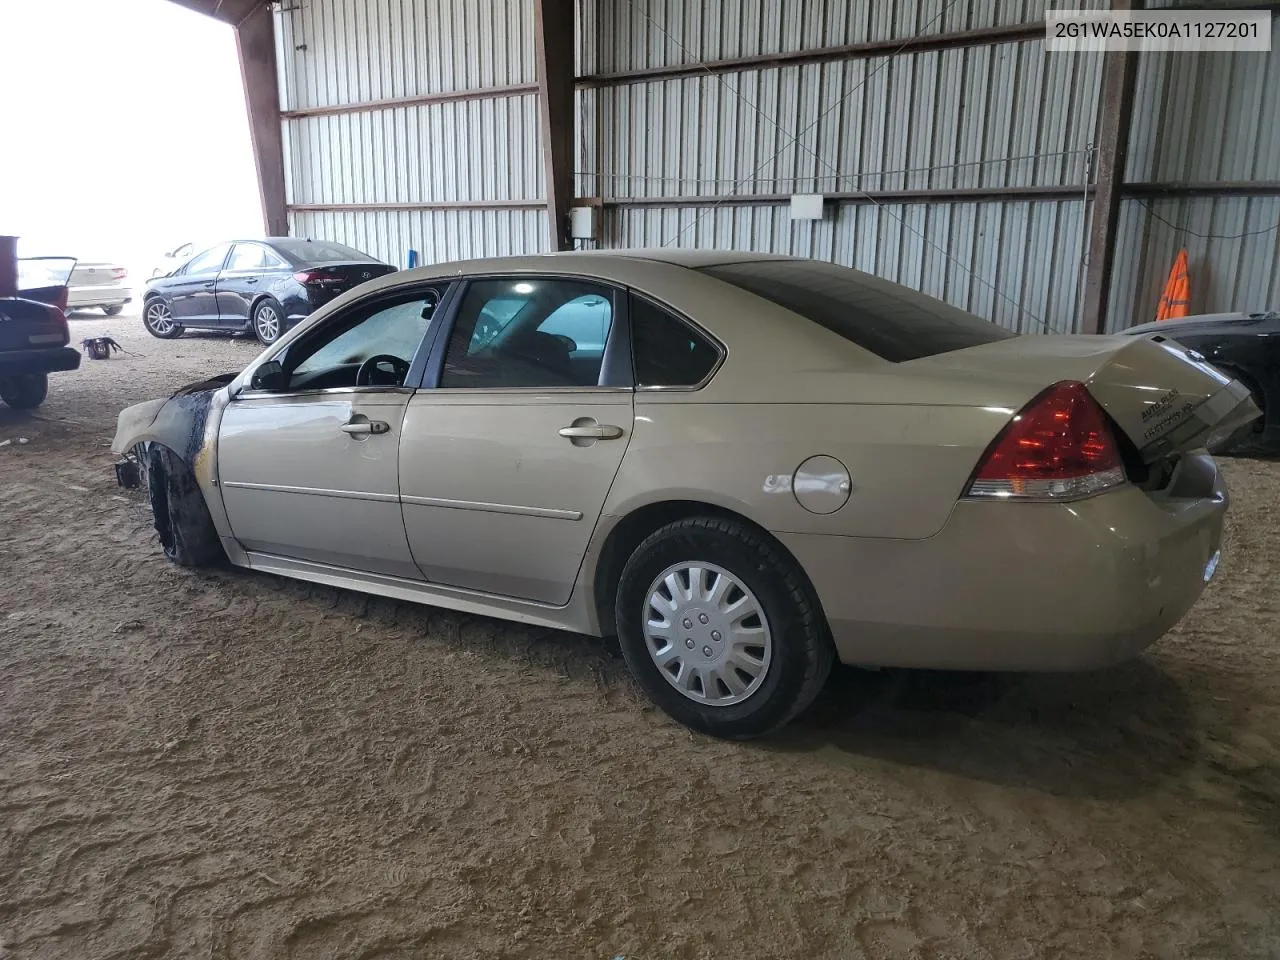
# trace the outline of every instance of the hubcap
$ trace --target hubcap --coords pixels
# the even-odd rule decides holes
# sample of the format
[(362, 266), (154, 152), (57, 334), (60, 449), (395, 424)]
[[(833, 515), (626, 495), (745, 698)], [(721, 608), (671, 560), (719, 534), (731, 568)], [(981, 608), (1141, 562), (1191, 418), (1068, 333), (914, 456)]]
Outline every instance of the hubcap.
[(265, 341), (273, 341), (279, 334), (279, 318), (271, 306), (261, 306), (258, 312), (258, 330), (261, 338)]
[(727, 570), (710, 563), (685, 562), (668, 567), (650, 584), (643, 612), (643, 631), (648, 652), (664, 678), (683, 695), (702, 705), (726, 706), (741, 702), (753, 694), (765, 680), (771, 657), (771, 632), (762, 607), (753, 593)]
[(169, 309), (163, 302), (156, 302), (148, 306), (146, 313), (147, 322), (153, 331), (163, 334), (170, 333), (174, 327)]

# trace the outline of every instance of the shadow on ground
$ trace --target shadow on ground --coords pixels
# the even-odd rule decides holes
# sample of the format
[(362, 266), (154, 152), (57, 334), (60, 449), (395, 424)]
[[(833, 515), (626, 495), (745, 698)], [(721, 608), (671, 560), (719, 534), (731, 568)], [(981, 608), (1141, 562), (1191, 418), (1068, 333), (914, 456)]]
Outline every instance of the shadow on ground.
[(1198, 747), (1191, 700), (1178, 681), (1149, 660), (1141, 659), (1105, 670), (1078, 674), (989, 674), (901, 670), (866, 671), (839, 667), (813, 707), (764, 747), (798, 753), (830, 746), (851, 753), (1011, 786), (1028, 787), (1054, 794), (1102, 799), (1141, 795), (1196, 758)]

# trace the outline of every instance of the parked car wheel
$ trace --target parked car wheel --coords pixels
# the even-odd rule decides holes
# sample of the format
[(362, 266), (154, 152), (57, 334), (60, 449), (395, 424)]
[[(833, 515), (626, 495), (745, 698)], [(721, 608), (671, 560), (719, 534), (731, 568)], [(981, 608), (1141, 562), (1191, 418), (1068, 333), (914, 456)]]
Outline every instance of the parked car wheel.
[(189, 567), (209, 566), (221, 560), (225, 555), (202, 493), (189, 467), (167, 447), (152, 446), (148, 455), (145, 472), (155, 526), (166, 556), (179, 565)]
[(252, 323), (254, 334), (262, 345), (269, 345), (277, 341), (283, 332), (283, 310), (277, 302), (267, 299), (258, 304), (254, 311)]
[(48, 376), (44, 373), (0, 377), (0, 398), (9, 406), (16, 409), (32, 409), (40, 406), (47, 397), (48, 387)]
[(812, 702), (825, 682), (834, 660), (834, 647), (812, 592), (799, 571), (776, 545), (741, 522), (709, 517), (697, 517), (671, 523), (654, 532), (637, 547), (623, 569), (616, 595), (615, 614), (622, 651), (629, 667), (648, 695), (673, 718), (696, 730), (729, 740), (762, 736), (787, 722)]
[(165, 339), (173, 339), (183, 334), (183, 326), (174, 322), (171, 311), (167, 303), (160, 299), (152, 299), (146, 303), (143, 313), (143, 322), (149, 333), (158, 338)]
[(119, 315), (123, 310), (123, 305), (116, 304), (118, 305), (103, 306), (103, 311), (106, 316), (113, 317)]

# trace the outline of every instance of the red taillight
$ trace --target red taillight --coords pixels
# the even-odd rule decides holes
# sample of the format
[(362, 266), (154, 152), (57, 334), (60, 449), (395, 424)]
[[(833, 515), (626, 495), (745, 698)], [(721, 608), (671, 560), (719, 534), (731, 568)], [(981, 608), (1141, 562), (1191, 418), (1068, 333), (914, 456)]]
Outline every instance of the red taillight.
[(317, 270), (297, 271), (293, 276), (295, 280), (305, 285), (319, 285), (339, 283), (342, 278), (327, 271)]
[(1079, 381), (1062, 381), (1039, 393), (1000, 433), (987, 450), (972, 478), (966, 495), (987, 498), (1070, 499), (1091, 495), (1126, 482), (1120, 451), (1103, 410)]
[(112, 276), (113, 280), (117, 281), (125, 279), (128, 274), (128, 269), (121, 267), (112, 267)]

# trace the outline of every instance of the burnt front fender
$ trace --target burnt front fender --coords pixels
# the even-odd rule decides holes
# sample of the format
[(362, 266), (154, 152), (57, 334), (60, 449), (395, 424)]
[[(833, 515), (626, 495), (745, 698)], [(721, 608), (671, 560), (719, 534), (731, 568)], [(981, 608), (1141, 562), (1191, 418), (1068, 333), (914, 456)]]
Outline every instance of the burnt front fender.
[(234, 540), (220, 492), (217, 465), (217, 439), (222, 413), (229, 399), (225, 383), (232, 378), (218, 378), (181, 389), (168, 399), (147, 401), (127, 408), (119, 414), (112, 451), (120, 455), (130, 454), (139, 446), (157, 445), (168, 449), (190, 469), (202, 493), (219, 536), (233, 563), (241, 553)]

